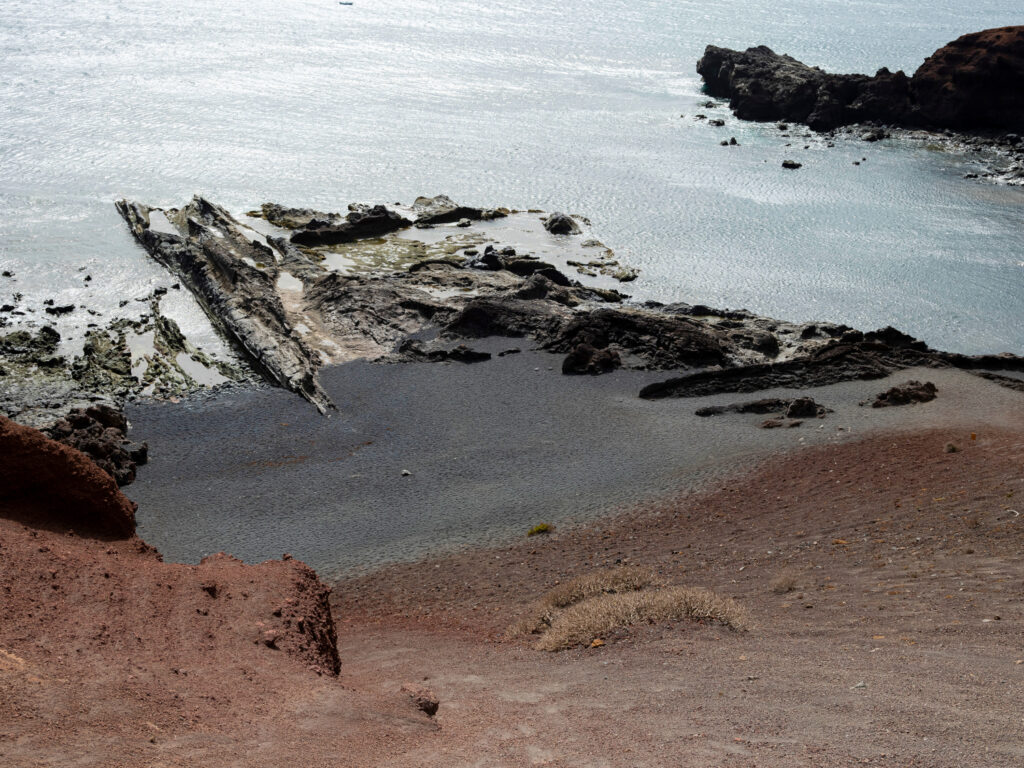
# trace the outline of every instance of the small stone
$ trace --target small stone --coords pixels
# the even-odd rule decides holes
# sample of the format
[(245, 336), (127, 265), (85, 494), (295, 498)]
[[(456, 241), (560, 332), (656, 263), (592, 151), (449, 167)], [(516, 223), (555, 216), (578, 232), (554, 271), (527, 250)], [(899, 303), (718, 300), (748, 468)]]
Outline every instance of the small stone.
[(782, 163), (782, 167), (785, 169), (790, 169), (794, 170), (802, 167), (801, 163), (791, 160), (786, 159)]
[(851, 686), (850, 690), (858, 690), (865, 689), (868, 687), (864, 681), (860, 681), (853, 686)]
[(471, 226), (472, 224), (471, 220), (467, 218), (463, 218), (458, 221), (456, 226), (462, 228), (466, 228)]
[(439, 705), (439, 701), (432, 691), (425, 687), (415, 683), (407, 683), (401, 686), (401, 692), (407, 694), (415, 706), (423, 712), (429, 717), (434, 717), (438, 711)]
[(404, 470), (401, 470), (401, 476), (405, 477), (413, 475), (412, 474), (412, 472), (406, 469), (402, 469)]

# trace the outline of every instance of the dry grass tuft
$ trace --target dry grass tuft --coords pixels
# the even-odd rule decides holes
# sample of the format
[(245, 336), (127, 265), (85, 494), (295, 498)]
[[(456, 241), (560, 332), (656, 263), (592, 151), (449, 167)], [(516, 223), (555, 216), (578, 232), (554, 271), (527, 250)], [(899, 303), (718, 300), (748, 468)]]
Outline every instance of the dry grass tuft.
[(745, 610), (735, 601), (706, 590), (676, 586), (651, 590), (599, 595), (571, 605), (555, 617), (537, 644), (539, 650), (556, 651), (591, 642), (614, 629), (640, 624), (679, 620), (688, 618), (715, 621), (736, 630), (744, 630), (749, 626)]
[(548, 534), (554, 531), (554, 526), (548, 523), (543, 522), (534, 526), (528, 530), (527, 535), (529, 537), (542, 534)]
[(528, 614), (517, 624), (509, 631), (514, 635), (542, 633), (550, 626), (553, 618), (560, 610), (579, 602), (598, 595), (637, 591), (661, 583), (655, 573), (649, 569), (631, 566), (623, 566), (612, 569), (593, 571), (575, 578), (548, 591), (534, 604)]
[(778, 574), (771, 580), (770, 585), (772, 592), (780, 595), (789, 593), (797, 588), (797, 576), (795, 572), (787, 569)]

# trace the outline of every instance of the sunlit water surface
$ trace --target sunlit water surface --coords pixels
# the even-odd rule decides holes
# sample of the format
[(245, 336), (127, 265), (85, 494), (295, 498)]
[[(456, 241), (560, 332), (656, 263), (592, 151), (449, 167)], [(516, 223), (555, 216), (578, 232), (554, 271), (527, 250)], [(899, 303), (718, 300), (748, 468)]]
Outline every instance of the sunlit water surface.
[[(763, 43), (830, 70), (873, 71), (882, 65), (912, 71), (937, 47), (967, 31), (1020, 22), (1019, 5), (1008, 0), (891, 0), (887, 2), (780, 0), (533, 2), (358, 0), (351, 7), (329, 0), (196, 2), (7, 0), (0, 24), (0, 261), (17, 279), (0, 279), (0, 303), (19, 291), (29, 307), (49, 298), (101, 308), (105, 317), (142, 311), (142, 304), (117, 305), (171, 280), (134, 245), (111, 204), (121, 196), (161, 205), (180, 205), (198, 191), (238, 212), (268, 200), (337, 210), (350, 201), (411, 201), (416, 195), (444, 193), (465, 203), (558, 209), (586, 214), (603, 240), (642, 272), (634, 296), (750, 309), (793, 320), (832, 320), (867, 329), (891, 323), (944, 349), (1024, 353), (1024, 248), (1021, 241), (1024, 190), (963, 180), (971, 159), (899, 143), (839, 142), (834, 149), (763, 125), (735, 122), (724, 108), (705, 110), (694, 65), (707, 43), (739, 47)], [(167, 309), (208, 347), (217, 343), (191, 298), (171, 291)], [(724, 129), (693, 120), (697, 112), (727, 118)], [(797, 173), (779, 168), (787, 156), (804, 163)], [(734, 135), (739, 147), (718, 146)]]

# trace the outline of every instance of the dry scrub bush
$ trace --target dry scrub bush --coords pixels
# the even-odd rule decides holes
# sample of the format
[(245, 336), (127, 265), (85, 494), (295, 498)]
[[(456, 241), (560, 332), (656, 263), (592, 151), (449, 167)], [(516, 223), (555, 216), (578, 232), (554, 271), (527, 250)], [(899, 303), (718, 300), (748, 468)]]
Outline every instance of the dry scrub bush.
[(514, 635), (539, 633), (545, 631), (551, 624), (554, 617), (560, 610), (579, 602), (598, 595), (634, 592), (659, 583), (658, 577), (649, 569), (631, 566), (624, 566), (612, 569), (593, 571), (575, 578), (548, 591), (532, 607), (528, 614), (509, 631)]
[(788, 593), (796, 589), (797, 585), (797, 576), (792, 570), (785, 570), (774, 577), (770, 583), (771, 591), (779, 595)]
[(616, 628), (646, 623), (681, 620), (686, 618), (716, 621), (738, 631), (749, 627), (745, 610), (735, 601), (706, 590), (682, 587), (667, 587), (653, 590), (599, 595), (571, 605), (552, 619), (550, 627), (539, 640), (537, 646), (538, 650), (555, 651), (582, 644), (586, 644)]

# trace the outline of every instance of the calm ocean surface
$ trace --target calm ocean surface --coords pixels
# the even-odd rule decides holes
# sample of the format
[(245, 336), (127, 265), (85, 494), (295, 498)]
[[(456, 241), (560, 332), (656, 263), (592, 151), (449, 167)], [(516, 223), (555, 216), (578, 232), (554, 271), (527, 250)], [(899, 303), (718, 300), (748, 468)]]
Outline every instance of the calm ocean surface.
[[(895, 143), (840, 142), (832, 149), (799, 138), (785, 139), (773, 127), (735, 122), (725, 110), (704, 110), (695, 63), (708, 42), (737, 48), (763, 43), (830, 70), (872, 72), (883, 65), (912, 72), (934, 49), (965, 32), (1022, 22), (1018, 0), (737, 1), (433, 2), (422, 0), (357, 0), (349, 7), (330, 0), (196, 2), (6, 0), (0, 20), (0, 265), (17, 273), (17, 281), (0, 280), (0, 304), (19, 291), (31, 307), (50, 297), (102, 308), (106, 318), (143, 307), (117, 304), (171, 281), (131, 240), (111, 204), (124, 195), (152, 204), (180, 205), (198, 191), (238, 212), (268, 200), (335, 210), (352, 201), (411, 201), (416, 195), (444, 193), (468, 204), (542, 207), (586, 214), (600, 237), (643, 273), (631, 289), (637, 297), (745, 308), (792, 320), (831, 320), (867, 329), (890, 323), (947, 350), (1024, 352), (1024, 190), (962, 180), (970, 159)], [(208, 347), (217, 345), (191, 298), (171, 292), (169, 311)], [(692, 120), (697, 112), (728, 119), (717, 129)], [(795, 174), (779, 168), (786, 156), (805, 163)], [(731, 135), (741, 147), (719, 147)]]

